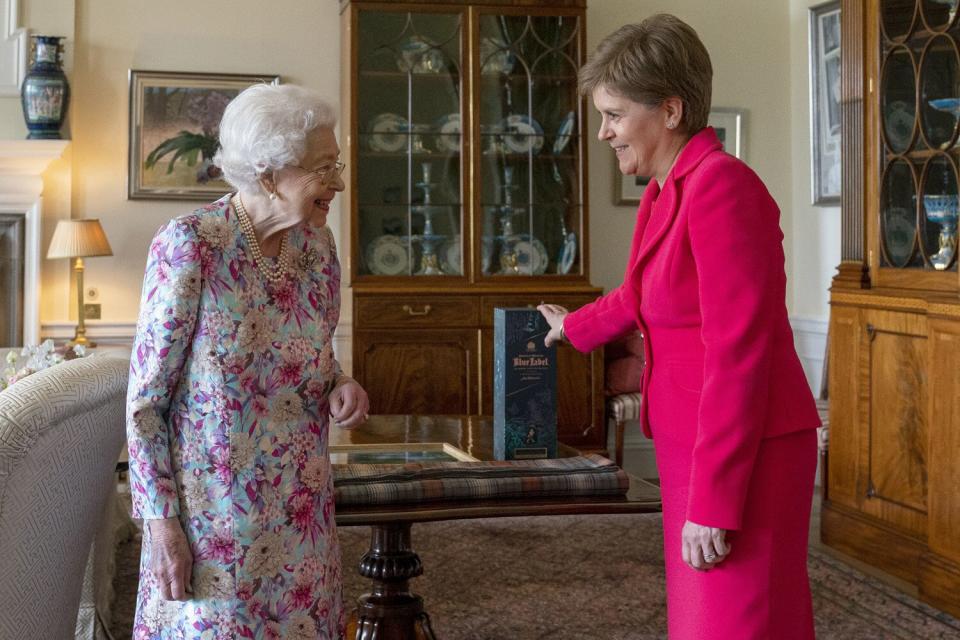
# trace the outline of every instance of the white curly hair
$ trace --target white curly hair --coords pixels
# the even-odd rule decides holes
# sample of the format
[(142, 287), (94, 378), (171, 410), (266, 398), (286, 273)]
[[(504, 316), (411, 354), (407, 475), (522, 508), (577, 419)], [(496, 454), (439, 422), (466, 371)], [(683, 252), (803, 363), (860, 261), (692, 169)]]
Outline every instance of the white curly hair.
[(226, 181), (236, 189), (247, 190), (254, 188), (261, 175), (285, 166), (298, 164), (306, 152), (306, 140), (309, 133), (319, 127), (333, 128), (337, 121), (335, 108), (316, 92), (297, 85), (278, 85), (258, 84), (245, 89), (227, 105), (220, 123), (219, 134), (220, 147), (214, 156), (213, 163), (220, 167)]

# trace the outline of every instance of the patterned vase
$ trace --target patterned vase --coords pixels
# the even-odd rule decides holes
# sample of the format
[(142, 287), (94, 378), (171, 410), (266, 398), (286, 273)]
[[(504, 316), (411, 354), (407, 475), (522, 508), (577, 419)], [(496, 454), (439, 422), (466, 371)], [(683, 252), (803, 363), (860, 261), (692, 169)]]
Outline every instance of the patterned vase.
[(21, 91), (22, 104), (26, 125), (29, 131), (28, 139), (60, 139), (60, 129), (65, 118), (69, 103), (70, 91), (68, 82), (62, 68), (63, 47), (61, 42), (63, 37), (33, 35), (34, 63), (24, 80)]

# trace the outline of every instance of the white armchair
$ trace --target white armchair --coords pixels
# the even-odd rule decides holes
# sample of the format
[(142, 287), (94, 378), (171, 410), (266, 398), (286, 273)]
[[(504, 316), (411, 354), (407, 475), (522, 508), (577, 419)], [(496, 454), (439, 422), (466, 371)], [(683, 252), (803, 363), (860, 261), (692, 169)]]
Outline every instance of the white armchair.
[(125, 398), (129, 361), (107, 355), (97, 355), (62, 363), (34, 374), (0, 392), (0, 604), (0, 638), (29, 638), (61, 640), (73, 637), (107, 638), (114, 544), (115, 465), (125, 438)]

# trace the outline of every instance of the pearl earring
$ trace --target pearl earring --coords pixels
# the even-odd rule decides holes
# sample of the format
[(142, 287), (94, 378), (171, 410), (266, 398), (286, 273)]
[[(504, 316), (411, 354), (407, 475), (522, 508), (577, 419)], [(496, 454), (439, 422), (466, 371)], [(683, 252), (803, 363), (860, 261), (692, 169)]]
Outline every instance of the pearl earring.
[(277, 199), (277, 195), (276, 192), (270, 192), (268, 198), (272, 201)]
[(676, 123), (674, 122), (671, 122), (667, 123), (667, 128), (672, 130), (673, 129), (676, 127)]

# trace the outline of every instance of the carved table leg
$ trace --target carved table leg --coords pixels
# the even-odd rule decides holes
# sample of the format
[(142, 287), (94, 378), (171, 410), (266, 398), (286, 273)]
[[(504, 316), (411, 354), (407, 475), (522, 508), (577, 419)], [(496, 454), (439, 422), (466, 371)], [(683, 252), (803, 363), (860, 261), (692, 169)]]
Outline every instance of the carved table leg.
[(361, 596), (358, 601), (358, 622), (355, 640), (414, 640), (420, 638), (435, 640), (428, 614), (424, 611), (422, 598), (409, 590), (409, 580), (422, 574), (422, 564), (419, 557), (410, 547), (411, 523), (391, 523), (372, 526), (370, 548), (361, 559), (358, 569), (361, 575), (372, 580), (372, 591)]

